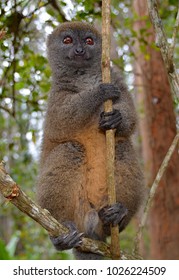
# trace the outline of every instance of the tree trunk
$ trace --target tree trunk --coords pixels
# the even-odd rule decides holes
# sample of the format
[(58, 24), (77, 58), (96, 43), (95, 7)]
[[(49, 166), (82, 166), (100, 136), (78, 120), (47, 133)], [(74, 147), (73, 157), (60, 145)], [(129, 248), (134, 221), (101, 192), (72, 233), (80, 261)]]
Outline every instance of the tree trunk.
[[(135, 44), (136, 63), (135, 68), (135, 82), (138, 88), (138, 103), (142, 109), (142, 117), (139, 121), (142, 138), (144, 165), (146, 176), (146, 182), (149, 187), (157, 173), (162, 161), (176, 134), (176, 118), (174, 112), (172, 97), (167, 75), (163, 61), (160, 52), (150, 46), (154, 41), (154, 32), (151, 27), (147, 32), (151, 34), (144, 38), (148, 42), (147, 53), (141, 53), (139, 43)], [(161, 181), (156, 194), (150, 214), (149, 228), (151, 244), (150, 245), (150, 254), (149, 258), (154, 259), (179, 259), (179, 183), (179, 158), (176, 150)], [(134, 0), (133, 3), (135, 11), (139, 17), (144, 17), (135, 22), (134, 27), (140, 37), (141, 28), (146, 28), (146, 18), (144, 19), (148, 14), (146, 1)]]

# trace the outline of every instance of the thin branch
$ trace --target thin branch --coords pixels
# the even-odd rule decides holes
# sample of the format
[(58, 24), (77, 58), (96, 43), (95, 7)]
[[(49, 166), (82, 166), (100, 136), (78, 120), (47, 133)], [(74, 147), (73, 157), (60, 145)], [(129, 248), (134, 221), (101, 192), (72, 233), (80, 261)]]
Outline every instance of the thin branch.
[(177, 14), (177, 15), (175, 23), (173, 30), (173, 34), (172, 39), (169, 50), (170, 59), (173, 60), (174, 55), (174, 51), (176, 43), (176, 37), (178, 33), (179, 27), (179, 8)]
[(159, 183), (164, 173), (165, 172), (171, 158), (176, 148), (177, 144), (179, 140), (179, 132), (178, 132), (173, 141), (162, 163), (160, 167), (156, 177), (152, 185), (145, 207), (141, 220), (138, 231), (136, 235), (134, 247), (134, 253), (137, 254), (138, 254), (139, 249), (139, 245), (144, 227), (146, 223), (148, 214), (152, 204), (154, 196), (159, 185)]
[(4, 111), (10, 115), (11, 117), (15, 118), (11, 110), (6, 107), (5, 107), (1, 105), (0, 104), (0, 109)]
[(66, 21), (67, 21), (66, 16), (64, 12), (62, 7), (60, 7), (62, 6), (58, 4), (58, 1), (54, 0), (50, 0), (48, 1), (49, 3), (53, 8), (54, 9), (59, 13), (61, 17), (63, 22)]
[[(177, 72), (176, 67), (173, 60), (173, 55), (171, 56), (169, 44), (168, 44), (166, 35), (162, 24), (162, 21), (159, 15), (157, 3), (157, 0), (147, 0), (148, 4), (149, 13), (150, 15), (151, 21), (155, 30), (156, 36), (156, 45), (160, 48), (162, 56), (163, 59), (168, 73), (168, 75), (172, 90), (175, 95), (175, 96), (179, 96), (179, 76)], [(178, 15), (177, 18), (176, 24), (174, 30), (178, 28)], [(174, 32), (174, 41), (175, 39), (175, 30)]]
[[(103, 0), (102, 3), (102, 79), (103, 83), (111, 83), (110, 68), (110, 20), (111, 22), (110, 13), (110, 0)], [(115, 175), (114, 165), (115, 161), (115, 145), (114, 130), (106, 130), (106, 175), (107, 181), (108, 197), (108, 201), (109, 205), (116, 203)], [(112, 257), (112, 259), (120, 259), (119, 235), (118, 226), (111, 226), (111, 244), (110, 248)], [(109, 112), (113, 110), (112, 101), (108, 100), (104, 105), (105, 112)]]

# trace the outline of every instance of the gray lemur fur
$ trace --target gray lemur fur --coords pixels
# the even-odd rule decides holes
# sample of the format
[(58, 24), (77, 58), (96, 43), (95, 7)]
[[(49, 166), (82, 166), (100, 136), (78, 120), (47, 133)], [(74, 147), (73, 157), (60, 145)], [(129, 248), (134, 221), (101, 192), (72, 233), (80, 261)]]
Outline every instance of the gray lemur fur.
[[(79, 232), (84, 232), (86, 236), (96, 239), (103, 240), (110, 234), (109, 223), (118, 223), (120, 231), (124, 229), (138, 209), (143, 198), (143, 178), (131, 140), (131, 136), (134, 132), (136, 124), (136, 115), (133, 102), (120, 75), (112, 73), (112, 83), (107, 85), (102, 84), (101, 69), (101, 36), (96, 29), (88, 23), (72, 22), (62, 24), (56, 28), (48, 38), (47, 45), (48, 57), (52, 70), (52, 86), (48, 101), (48, 105), (44, 125), (43, 141), (40, 162), (40, 170), (37, 189), (37, 195), (38, 201), (42, 207), (48, 209), (53, 216), (61, 223), (74, 223)], [(115, 166), (117, 204), (113, 207), (108, 206), (105, 169), (105, 130), (115, 128), (116, 153)], [(109, 99), (113, 100), (114, 115), (112, 116), (103, 113), (103, 103)], [(77, 258), (84, 259), (98, 259), (97, 255), (82, 253), (75, 250)], [(85, 38), (92, 38), (93, 43), (88, 42)], [(59, 249), (64, 249), (69, 247), (59, 245)], [(67, 42), (72, 39), (72, 42)], [(110, 218), (109, 216), (115, 214)]]

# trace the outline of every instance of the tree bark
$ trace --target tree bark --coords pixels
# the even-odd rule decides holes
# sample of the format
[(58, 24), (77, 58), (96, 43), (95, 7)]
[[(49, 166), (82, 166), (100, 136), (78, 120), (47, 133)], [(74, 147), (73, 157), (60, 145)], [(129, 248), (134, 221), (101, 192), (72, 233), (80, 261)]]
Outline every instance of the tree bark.
[[(142, 117), (139, 121), (142, 138), (143, 152), (146, 176), (146, 184), (150, 186), (176, 134), (176, 118), (174, 112), (172, 97), (166, 70), (160, 52), (150, 46), (155, 40), (155, 35), (152, 27), (148, 30), (150, 34), (145, 40), (148, 42), (147, 53), (143, 54), (140, 50), (139, 43), (134, 46), (137, 59), (135, 67), (135, 71), (136, 75), (135, 80), (136, 84), (141, 86), (138, 89), (138, 103), (142, 109)], [(154, 259), (179, 259), (179, 214), (179, 171), (179, 158), (176, 150), (160, 183), (154, 199), (150, 214), (149, 228), (151, 241), (149, 258)], [(134, 0), (133, 4), (136, 12), (140, 18), (135, 22), (134, 27), (139, 36), (141, 28), (146, 28), (146, 20), (143, 16), (148, 16), (147, 5), (146, 1)]]

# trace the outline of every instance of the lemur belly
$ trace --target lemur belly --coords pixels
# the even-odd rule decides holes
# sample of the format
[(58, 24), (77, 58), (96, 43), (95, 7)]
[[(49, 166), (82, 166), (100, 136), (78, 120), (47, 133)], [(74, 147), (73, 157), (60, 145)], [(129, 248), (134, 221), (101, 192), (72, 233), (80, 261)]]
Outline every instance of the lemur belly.
[(85, 130), (78, 136), (76, 140), (80, 142), (84, 146), (86, 155), (86, 162), (84, 168), (84, 184), (86, 184), (82, 187), (86, 190), (86, 194), (89, 204), (97, 210), (106, 205), (107, 203), (107, 198), (106, 175), (106, 160), (105, 139), (105, 135), (99, 132), (98, 127), (97, 129), (96, 125)]

